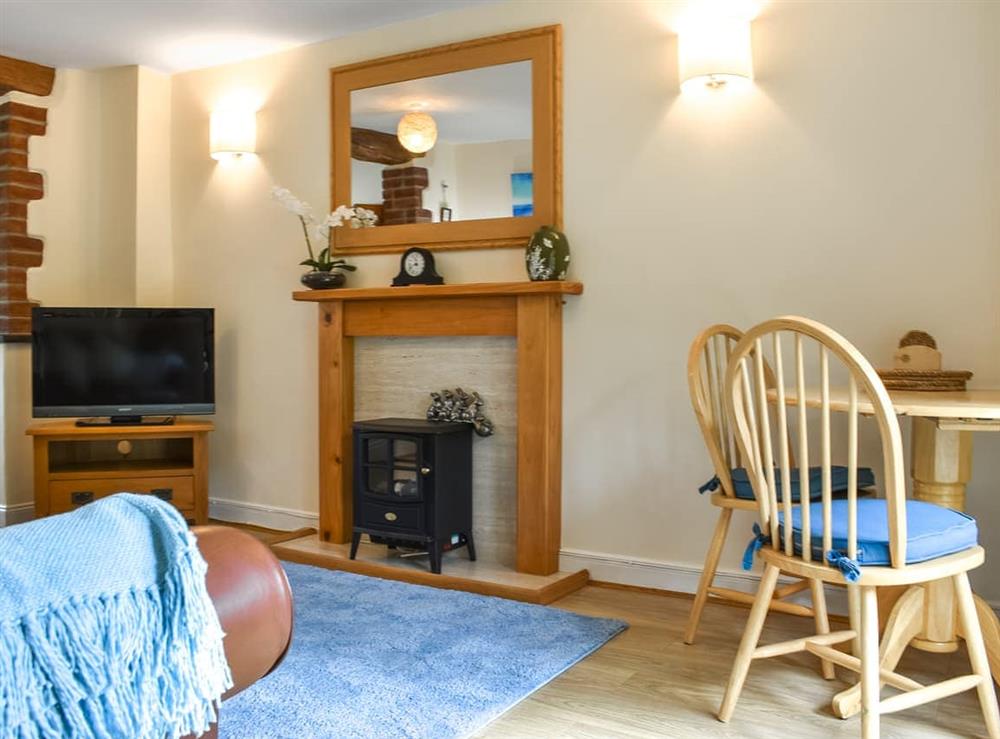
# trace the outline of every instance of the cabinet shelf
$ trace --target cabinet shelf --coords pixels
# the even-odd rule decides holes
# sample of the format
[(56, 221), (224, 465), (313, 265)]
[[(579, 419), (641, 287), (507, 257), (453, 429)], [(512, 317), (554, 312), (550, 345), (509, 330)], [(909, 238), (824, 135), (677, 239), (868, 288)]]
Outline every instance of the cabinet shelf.
[(159, 476), (157, 477), (192, 475), (194, 470), (193, 464), (189, 461), (165, 460), (103, 461), (68, 463), (50, 465), (49, 478), (54, 480), (61, 479), (122, 478), (138, 476)]

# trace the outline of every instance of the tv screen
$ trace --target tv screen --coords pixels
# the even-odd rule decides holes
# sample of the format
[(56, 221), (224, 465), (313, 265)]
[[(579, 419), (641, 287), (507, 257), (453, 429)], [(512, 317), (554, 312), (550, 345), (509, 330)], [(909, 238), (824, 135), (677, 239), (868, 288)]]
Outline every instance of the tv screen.
[(81, 308), (34, 308), (32, 312), (32, 387), (34, 416), (41, 417), (172, 415), (214, 413), (213, 309)]

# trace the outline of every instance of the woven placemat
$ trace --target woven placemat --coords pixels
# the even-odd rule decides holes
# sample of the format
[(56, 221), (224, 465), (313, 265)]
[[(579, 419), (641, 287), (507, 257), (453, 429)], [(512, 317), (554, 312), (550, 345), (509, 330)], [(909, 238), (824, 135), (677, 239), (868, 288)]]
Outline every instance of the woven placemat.
[(957, 391), (966, 391), (966, 383), (974, 374), (970, 371), (918, 370), (896, 369), (881, 369), (876, 370), (888, 390), (904, 390), (938, 392)]

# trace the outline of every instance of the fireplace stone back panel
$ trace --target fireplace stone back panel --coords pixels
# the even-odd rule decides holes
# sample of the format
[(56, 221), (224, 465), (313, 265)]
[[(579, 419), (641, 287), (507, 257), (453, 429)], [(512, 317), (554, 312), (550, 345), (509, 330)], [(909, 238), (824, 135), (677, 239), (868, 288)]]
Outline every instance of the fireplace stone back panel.
[(495, 424), (496, 434), (487, 438), (475, 438), (473, 445), (473, 527), (478, 558), (514, 567), (516, 561), (517, 451), (517, 386), (516, 341), (511, 337), (360, 337), (355, 340), (355, 419), (394, 417), (422, 417), (431, 400), (429, 392), (456, 387), (479, 392), (486, 401), (485, 412)]

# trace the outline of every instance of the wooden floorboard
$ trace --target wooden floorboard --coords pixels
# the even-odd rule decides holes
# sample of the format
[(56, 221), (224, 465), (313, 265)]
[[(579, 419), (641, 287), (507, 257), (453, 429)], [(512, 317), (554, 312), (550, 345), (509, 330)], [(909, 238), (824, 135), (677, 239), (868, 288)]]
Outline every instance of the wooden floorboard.
[[(681, 595), (590, 585), (557, 601), (553, 606), (588, 615), (625, 619), (631, 628), (511, 709), (475, 735), (492, 739), (511, 737), (530, 739), (614, 739), (663, 737), (781, 739), (783, 733), (796, 738), (860, 738), (859, 719), (838, 720), (829, 710), (832, 694), (847, 686), (852, 674), (838, 668), (838, 680), (829, 683), (820, 677), (815, 657), (799, 654), (754, 662), (732, 721), (724, 725), (715, 719), (748, 610), (744, 608), (710, 603), (705, 610), (697, 644), (688, 647), (682, 639), (691, 600)], [(986, 736), (974, 691), (882, 718), (882, 739), (948, 739)], [(909, 649), (898, 670), (924, 684), (968, 672), (968, 662), (964, 649), (950, 655), (934, 655)], [(810, 634), (811, 621), (781, 614), (770, 614), (761, 643)], [(265, 540), (283, 532), (254, 531)], [(886, 688), (883, 697), (895, 692)]]
[[(819, 676), (816, 659), (808, 655), (796, 655), (755, 662), (731, 723), (721, 724), (715, 718), (747, 613), (745, 609), (712, 604), (706, 607), (698, 642), (690, 647), (682, 642), (690, 600), (649, 593), (589, 586), (556, 602), (554, 606), (590, 615), (620, 618), (630, 623), (630, 629), (507, 712), (477, 735), (483, 737), (607, 737), (741, 737), (780, 738), (783, 730), (796, 737), (860, 737), (859, 719), (838, 720), (830, 713), (829, 702), (835, 692), (848, 685), (849, 672), (838, 670), (838, 681), (826, 682)], [(928, 739), (987, 736), (973, 691), (946, 700), (882, 718), (883, 739)], [(909, 650), (898, 669), (924, 683), (967, 672), (968, 664), (964, 649), (952, 655), (935, 655)], [(811, 621), (774, 613), (768, 618), (763, 637), (764, 643), (809, 634)], [(895, 692), (886, 688), (884, 697)]]

